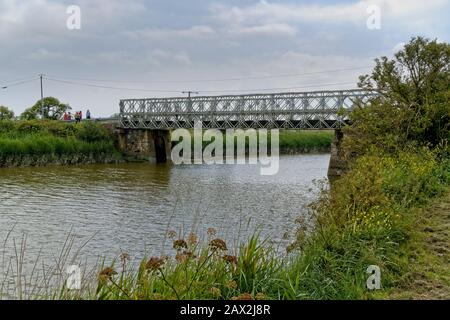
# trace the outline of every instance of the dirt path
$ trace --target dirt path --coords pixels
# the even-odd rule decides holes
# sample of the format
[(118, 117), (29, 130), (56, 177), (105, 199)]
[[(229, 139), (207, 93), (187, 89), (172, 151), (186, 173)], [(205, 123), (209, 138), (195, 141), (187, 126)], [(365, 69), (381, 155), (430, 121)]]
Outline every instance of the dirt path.
[(412, 236), (409, 247), (411, 253), (409, 258), (410, 268), (411, 272), (402, 280), (402, 286), (389, 296), (393, 299), (450, 299), (450, 188), (445, 196), (434, 201), (432, 204), (421, 210), (417, 223), (412, 231)]

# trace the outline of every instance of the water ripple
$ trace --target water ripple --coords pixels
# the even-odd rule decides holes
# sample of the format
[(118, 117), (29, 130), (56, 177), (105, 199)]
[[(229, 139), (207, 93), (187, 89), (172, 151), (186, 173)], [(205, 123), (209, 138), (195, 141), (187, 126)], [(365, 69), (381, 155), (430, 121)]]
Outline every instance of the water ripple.
[(115, 257), (122, 249), (139, 258), (146, 254), (159, 254), (163, 248), (164, 236), (168, 228), (188, 232), (193, 229), (202, 233), (209, 227), (220, 229), (221, 236), (231, 242), (239, 238), (245, 238), (259, 228), (261, 235), (280, 242), (285, 232), (294, 230), (294, 220), (298, 215), (306, 212), (304, 206), (316, 197), (318, 190), (312, 180), (325, 179), (329, 155), (306, 155), (281, 158), (279, 174), (272, 176), (260, 176), (258, 167), (246, 165), (188, 166), (154, 165), (146, 164), (100, 165), (77, 167), (16, 168), (0, 170), (0, 242), (4, 239), (15, 224), (12, 236), (18, 238), (25, 232), (28, 237), (28, 254), (35, 255), (42, 249), (42, 256), (50, 260), (59, 253), (68, 234), (72, 230), (79, 245), (91, 237), (93, 238), (81, 253), (95, 262), (99, 256)]

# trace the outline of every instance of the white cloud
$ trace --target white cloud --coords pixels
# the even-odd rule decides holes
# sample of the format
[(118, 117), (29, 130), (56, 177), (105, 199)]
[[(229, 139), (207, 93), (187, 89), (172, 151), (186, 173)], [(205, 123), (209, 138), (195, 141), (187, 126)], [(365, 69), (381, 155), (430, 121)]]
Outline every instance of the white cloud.
[(230, 35), (240, 35), (253, 36), (262, 35), (266, 36), (275, 35), (279, 35), (294, 36), (297, 32), (296, 28), (284, 23), (271, 23), (267, 24), (247, 27), (246, 26), (236, 25), (227, 30), (226, 33)]
[(156, 49), (149, 52), (144, 58), (154, 65), (163, 65), (167, 63), (176, 64), (187, 65), (191, 64), (191, 60), (188, 54), (184, 52), (176, 52), (176, 53), (160, 49)]
[(228, 24), (252, 24), (264, 22), (268, 23), (285, 22), (297, 23), (302, 22), (338, 23), (342, 22), (355, 23), (365, 22), (368, 16), (366, 10), (371, 5), (377, 5), (381, 8), (383, 17), (396, 18), (409, 18), (420, 15), (448, 4), (448, 0), (430, 0), (426, 1), (420, 0), (363, 0), (358, 2), (349, 4), (313, 5), (273, 3), (266, 1), (262, 1), (253, 5), (241, 7), (235, 6), (231, 7), (220, 4), (211, 5), (211, 10), (217, 19)]
[[(65, 30), (65, 22), (67, 17), (66, 10), (66, 6), (53, 2), (45, 0), (32, 0), (28, 1), (8, 0), (3, 0), (0, 4), (0, 40), (13, 39), (22, 36), (27, 36), (40, 37), (45, 34), (50, 35), (54, 35)], [(61, 26), (58, 31), (57, 25)]]
[(399, 42), (401, 43), (397, 43), (392, 49), (392, 53), (394, 54), (398, 52), (404, 48), (405, 44), (405, 42)]
[(192, 64), (189, 56), (186, 52), (172, 51), (160, 49), (153, 49), (139, 52), (127, 51), (110, 51), (102, 52), (89, 56), (84, 62), (94, 65), (108, 65), (112, 66), (117, 65), (122, 65), (133, 66), (137, 68), (142, 68), (150, 66), (159, 67), (163, 67), (168, 65), (175, 66)]
[(202, 25), (198, 25), (185, 29), (161, 29), (151, 28), (124, 32), (123, 34), (131, 38), (136, 39), (143, 39), (141, 38), (164, 40), (170, 40), (174, 38), (202, 38), (209, 37), (216, 34), (215, 30), (208, 26)]
[[(19, 40), (23, 42), (27, 40), (40, 40), (73, 34), (66, 28), (66, 21), (68, 17), (66, 10), (69, 5), (53, 0), (0, 0), (0, 40), (4, 41), (8, 40), (12, 41)], [(96, 32), (102, 28), (110, 32), (116, 27), (120, 27), (120, 19), (144, 12), (145, 7), (139, 0), (126, 2), (119, 0), (98, 0), (94, 1), (82, 0), (74, 0), (72, 4), (80, 5), (81, 10), (83, 28), (89, 29), (91, 34)]]
[(57, 59), (65, 58), (66, 56), (63, 52), (50, 51), (44, 48), (39, 48), (39, 49), (35, 51), (25, 55), (25, 58), (32, 60), (36, 60)]
[[(181, 91), (230, 90), (289, 87), (331, 83), (356, 82), (358, 75), (369, 70), (354, 70), (307, 75), (303, 77), (280, 77), (240, 81), (195, 83), (167, 83), (137, 84), (133, 81), (213, 79), (304, 73), (372, 65), (372, 59), (381, 55), (390, 55), (395, 45), (416, 34), (448, 40), (448, 23), (444, 16), (448, 9), (449, 0), (382, 0), (330, 1), (326, 4), (299, 0), (233, 1), (233, 6), (226, 0), (205, 10), (203, 1), (194, 1), (187, 6), (161, 4), (157, 1), (139, 0), (128, 1), (118, 0), (0, 0), (0, 43), (8, 43), (0, 51), (0, 71), (1, 81), (42, 72), (49, 75), (91, 79), (125, 80), (130, 82), (113, 86), (149, 88)], [(50, 82), (46, 85), (48, 92), (76, 105), (95, 105), (97, 114), (109, 115), (117, 110), (117, 99), (131, 96), (140, 97), (148, 93), (72, 86), (67, 84)], [(29, 106), (35, 95), (24, 95), (23, 87), (14, 87), (1, 93), (2, 103), (17, 108)], [(82, 11), (82, 31), (69, 31), (66, 27), (66, 7), (69, 3), (79, 5)], [(367, 7), (372, 4), (381, 5), (382, 32), (370, 32), (366, 30)], [(29, 83), (31, 93), (38, 83)], [(319, 90), (327, 87), (298, 89), (301, 90)], [(335, 87), (341, 88), (352, 87), (351, 83)], [(157, 97), (165, 93), (153, 93)]]

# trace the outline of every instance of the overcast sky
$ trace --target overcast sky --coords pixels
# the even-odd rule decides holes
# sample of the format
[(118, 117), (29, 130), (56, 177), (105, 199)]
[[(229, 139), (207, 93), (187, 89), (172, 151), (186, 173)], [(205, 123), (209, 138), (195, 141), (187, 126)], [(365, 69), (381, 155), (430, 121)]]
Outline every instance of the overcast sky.
[[(413, 36), (420, 35), (450, 42), (450, 0), (299, 1), (289, 0), (251, 1), (153, 0), (71, 0), (67, 1), (43, 0), (0, 0), (0, 86), (13, 85), (0, 90), (0, 104), (10, 107), (18, 114), (36, 102), (40, 96), (40, 83), (36, 80), (19, 85), (20, 80), (35, 79), (40, 72), (52, 79), (44, 80), (44, 94), (68, 103), (75, 109), (91, 109), (94, 116), (108, 116), (118, 111), (118, 101), (122, 98), (140, 97), (181, 96), (181, 91), (190, 90), (201, 91), (203, 95), (237, 93), (249, 90), (254, 92), (281, 91), (303, 91), (354, 88), (358, 75), (369, 72), (375, 57), (390, 55)], [(81, 30), (67, 29), (67, 8), (72, 4), (81, 8)], [(381, 8), (381, 29), (369, 29), (366, 22), (370, 15), (367, 10), (372, 4)]]

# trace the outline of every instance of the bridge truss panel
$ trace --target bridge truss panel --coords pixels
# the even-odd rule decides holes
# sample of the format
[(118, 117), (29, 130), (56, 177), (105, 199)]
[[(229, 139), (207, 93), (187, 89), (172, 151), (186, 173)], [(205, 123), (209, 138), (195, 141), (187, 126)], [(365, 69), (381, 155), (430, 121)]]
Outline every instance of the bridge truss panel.
[(201, 121), (204, 128), (216, 128), (220, 129), (235, 128), (264, 128), (271, 129), (275, 128), (296, 129), (335, 129), (344, 126), (348, 120), (347, 115), (356, 105), (366, 102), (377, 94), (373, 92), (361, 90), (342, 90), (338, 91), (324, 91), (291, 93), (257, 94), (218, 96), (205, 96), (186, 98), (168, 98), (128, 99), (120, 101), (119, 123), (121, 127), (132, 129), (162, 129), (193, 128), (197, 121)]

